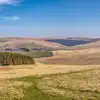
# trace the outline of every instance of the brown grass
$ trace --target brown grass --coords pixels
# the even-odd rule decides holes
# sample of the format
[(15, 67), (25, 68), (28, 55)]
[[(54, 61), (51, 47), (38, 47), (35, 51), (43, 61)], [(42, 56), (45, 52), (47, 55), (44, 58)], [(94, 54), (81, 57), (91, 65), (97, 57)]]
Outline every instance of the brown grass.
[(36, 63), (36, 65), (25, 65), (21, 66), (23, 65), (16, 66), (18, 65), (14, 66), (10, 66), (8, 67), (12, 69), (5, 71), (7, 70), (2, 71), (4, 70), (0, 71), (0, 78), (4, 78), (3, 79), (7, 78), (11, 78), (20, 77), (32, 75), (43, 75), (47, 74), (60, 73), (65, 73), (77, 71), (88, 69), (96, 68), (100, 68), (100, 65), (92, 65), (94, 66), (90, 65), (55, 65), (51, 64), (47, 65), (49, 64), (44, 65), (46, 64)]
[(43, 92), (51, 94), (56, 94), (65, 96), (65, 97), (69, 99), (67, 100), (99, 100), (100, 94), (100, 69), (92, 69), (94, 70), (90, 70), (78, 72), (63, 74), (61, 74), (53, 75), (42, 78), (42, 80), (38, 85), (38, 86)]
[(0, 100), (22, 100), (22, 99), (24, 96), (24, 90), (30, 86), (32, 85), (32, 83), (26, 82), (10, 81), (12, 80), (7, 81), (9, 80), (1, 80), (0, 83)]
[(59, 66), (59, 64), (74, 65), (100, 65), (100, 60), (99, 62), (100, 56), (100, 49), (85, 49), (81, 50), (72, 50), (68, 51), (66, 50), (61, 51), (63, 50), (57, 51), (53, 51), (54, 56), (52, 57), (45, 58), (41, 59), (36, 59), (36, 60), (46, 64), (58, 64)]

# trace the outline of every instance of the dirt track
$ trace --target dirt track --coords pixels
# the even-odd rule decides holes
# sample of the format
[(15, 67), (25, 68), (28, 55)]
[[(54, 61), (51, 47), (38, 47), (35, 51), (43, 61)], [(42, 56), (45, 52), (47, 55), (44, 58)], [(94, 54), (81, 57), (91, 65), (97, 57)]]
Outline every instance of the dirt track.
[(85, 66), (81, 65), (46, 65), (39, 63), (38, 63), (35, 65), (21, 66), (17, 66), (13, 67), (15, 66), (9, 66), (12, 68), (9, 70), (1, 70), (0, 73), (0, 78), (4, 78), (2, 79), (7, 78), (12, 78), (25, 76), (34, 75), (42, 75), (46, 74), (61, 73), (66, 73), (70, 72), (83, 70), (88, 69), (96, 68), (100, 68), (100, 65), (83, 65)]

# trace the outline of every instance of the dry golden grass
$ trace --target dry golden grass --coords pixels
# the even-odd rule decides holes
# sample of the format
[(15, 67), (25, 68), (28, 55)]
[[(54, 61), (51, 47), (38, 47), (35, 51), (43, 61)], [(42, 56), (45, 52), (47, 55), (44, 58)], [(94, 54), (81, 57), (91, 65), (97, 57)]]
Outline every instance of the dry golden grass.
[(22, 100), (23, 96), (24, 98), (24, 93), (25, 89), (31, 86), (33, 84), (30, 82), (31, 83), (27, 82), (22, 82), (14, 81), (8, 80), (10, 81), (6, 80), (1, 80), (0, 83), (0, 100)]
[(69, 100), (100, 100), (100, 69), (94, 69), (92, 70), (81, 71), (77, 72), (64, 74), (60, 74), (47, 76), (42, 78), (42, 81), (38, 83), (38, 86), (43, 92), (51, 94), (56, 94), (65, 96)]
[(40, 59), (36, 59), (36, 61), (39, 61), (46, 64), (59, 64), (57, 65), (61, 64), (64, 65), (62, 64), (71, 65), (100, 65), (100, 60), (99, 62), (100, 56), (100, 48), (93, 48), (91, 49), (74, 50), (70, 50), (70, 51), (65, 50), (53, 51), (54, 56), (52, 57), (44, 58)]
[(55, 73), (65, 73), (77, 71), (83, 70), (87, 69), (100, 68), (100, 65), (60, 65), (46, 64), (36, 63), (36, 65), (25, 65), (21, 66), (23, 65), (15, 66), (9, 66), (10, 70), (4, 70), (0, 71), (0, 78), (6, 79), (10, 78), (21, 77), (25, 76), (34, 75), (34, 76), (37, 75), (52, 74)]
[[(10, 70), (4, 70), (0, 71), (0, 78), (2, 78), (0, 81), (0, 100), (41, 100), (99, 100), (100, 96), (100, 65), (54, 65), (52, 64), (48, 65), (42, 64), (38, 62), (36, 65), (13, 66), (9, 66), (10, 68)], [(10, 78), (17, 78), (13, 80), (8, 80)], [(36, 75), (40, 75), (36, 77), (35, 77)], [(29, 77), (25, 77), (25, 76), (29, 76)], [(33, 77), (30, 77), (31, 75)], [(48, 74), (50, 75), (45, 75)], [(5, 80), (6, 78), (7, 80)]]

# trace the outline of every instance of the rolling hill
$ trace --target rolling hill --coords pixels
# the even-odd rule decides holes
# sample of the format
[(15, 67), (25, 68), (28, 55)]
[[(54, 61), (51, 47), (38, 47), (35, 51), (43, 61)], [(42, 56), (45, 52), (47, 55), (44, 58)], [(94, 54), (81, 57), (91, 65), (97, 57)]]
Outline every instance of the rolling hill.
[(100, 40), (97, 41), (85, 44), (74, 46), (68, 48), (71, 49), (77, 49), (75, 50), (81, 49), (85, 49), (94, 48), (98, 49), (100, 46)]
[(22, 48), (37, 49), (64, 49), (67, 47), (63, 45), (58, 43), (53, 42), (49, 42), (45, 40), (41, 39), (36, 39), (32, 38), (34, 39), (26, 38), (1, 38), (0, 41), (0, 49), (2, 50), (6, 48), (16, 49), (20, 50), (18, 49)]
[[(56, 49), (61, 50), (59, 49), (63, 50), (71, 48), (73, 49), (74, 48), (81, 48), (80, 44), (81, 45), (82, 45), (83, 48), (86, 48), (86, 46), (91, 47), (91, 45), (94, 45), (95, 47), (95, 43), (97, 44), (98, 42), (96, 41), (100, 40), (98, 37), (98, 39), (94, 38), (95, 39), (91, 38), (80, 38), (78, 37), (74, 38), (76, 37), (70, 38), (58, 38), (60, 39), (56, 38), (30, 38), (14, 37), (9, 37), (5, 38), (0, 38), (0, 50), (2, 50), (6, 48), (17, 49), (23, 48), (36, 49), (49, 49), (53, 50)], [(72, 47), (69, 47), (70, 46)]]

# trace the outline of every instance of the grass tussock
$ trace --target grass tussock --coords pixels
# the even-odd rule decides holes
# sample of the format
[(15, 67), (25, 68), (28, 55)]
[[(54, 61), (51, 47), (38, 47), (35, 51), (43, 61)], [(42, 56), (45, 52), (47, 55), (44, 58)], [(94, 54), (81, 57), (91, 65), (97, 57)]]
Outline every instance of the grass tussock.
[(7, 80), (6, 82), (6, 80), (0, 83), (0, 100), (22, 100), (22, 99), (24, 96), (24, 90), (30, 86), (31, 86), (31, 83), (27, 82), (23, 82), (13, 81), (9, 81)]

